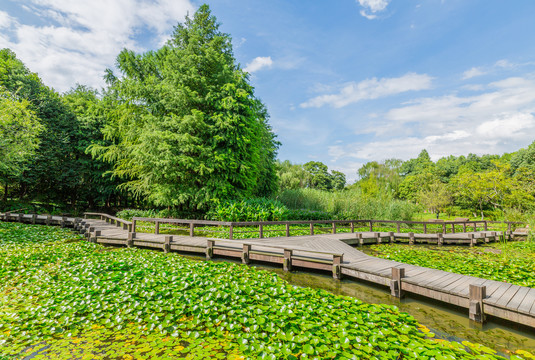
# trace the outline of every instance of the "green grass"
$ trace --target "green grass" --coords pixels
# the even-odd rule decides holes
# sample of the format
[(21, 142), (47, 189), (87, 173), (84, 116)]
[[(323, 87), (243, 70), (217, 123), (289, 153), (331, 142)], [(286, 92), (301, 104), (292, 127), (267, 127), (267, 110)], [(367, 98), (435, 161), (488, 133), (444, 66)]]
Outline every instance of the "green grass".
[(507, 282), (522, 286), (535, 287), (535, 242), (508, 242), (476, 247), (472, 248), (456, 246), (431, 247), (421, 246), (410, 246), (395, 244), (371, 245), (371, 253), (376, 256), (415, 265), (493, 280)]
[(51, 227), (0, 223), (0, 358), (22, 358), (34, 353), (33, 359), (167, 359), (171, 358), (288, 359), (306, 358), (330, 359), (502, 359), (493, 350), (477, 344), (453, 342), (437, 339), (427, 328), (393, 306), (368, 304), (354, 298), (334, 295), (326, 291), (292, 286), (272, 273), (237, 264), (196, 261), (178, 255), (138, 249), (106, 248), (84, 241), (69, 231)]

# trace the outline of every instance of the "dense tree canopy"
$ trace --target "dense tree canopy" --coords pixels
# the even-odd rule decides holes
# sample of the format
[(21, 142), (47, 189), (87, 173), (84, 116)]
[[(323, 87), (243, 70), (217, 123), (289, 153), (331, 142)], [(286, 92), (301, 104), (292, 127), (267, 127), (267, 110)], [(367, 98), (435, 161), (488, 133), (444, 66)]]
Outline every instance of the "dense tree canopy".
[(111, 88), (109, 95), (114, 108), (104, 132), (106, 138), (112, 142), (108, 145), (92, 144), (92, 153), (113, 164), (113, 174), (125, 180), (124, 187), (148, 199), (156, 205), (175, 206), (194, 210), (207, 209), (212, 200), (270, 194), (275, 188), (274, 160), (277, 144), (267, 120), (267, 112), (262, 102), (255, 97), (246, 73), (239, 68), (233, 56), (230, 36), (219, 31), (219, 25), (207, 6), (203, 4), (193, 16), (177, 26), (169, 42), (159, 50), (140, 54), (124, 49), (116, 60), (123, 76), (117, 78), (110, 70), (106, 76)]

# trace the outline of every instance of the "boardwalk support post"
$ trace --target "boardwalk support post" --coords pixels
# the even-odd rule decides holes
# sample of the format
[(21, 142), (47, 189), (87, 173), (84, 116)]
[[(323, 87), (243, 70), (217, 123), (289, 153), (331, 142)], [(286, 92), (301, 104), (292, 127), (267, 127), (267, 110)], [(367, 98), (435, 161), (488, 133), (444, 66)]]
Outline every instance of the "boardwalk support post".
[(409, 237), (409, 243), (410, 245), (414, 245), (415, 239), (414, 233), (412, 232), (410, 232), (408, 233)]
[(134, 219), (132, 219), (131, 232), (134, 233), (136, 232), (136, 220)]
[(389, 232), (389, 241), (390, 243), (394, 243), (395, 241), (395, 239), (394, 232)]
[(46, 225), (50, 225), (51, 224), (52, 216), (50, 215), (48, 215), (46, 221)]
[(32, 224), (36, 224), (37, 215), (35, 214), (33, 214), (32, 217)]
[(364, 245), (364, 241), (362, 233), (357, 233), (358, 242), (358, 246), (361, 247)]
[(214, 240), (207, 240), (206, 257), (207, 260), (211, 260), (212, 259), (214, 254), (213, 253), (214, 246), (215, 242)]
[(173, 239), (173, 236), (166, 235), (164, 239), (164, 243), (163, 248), (164, 253), (169, 253), (171, 251), (170, 244)]
[(438, 246), (442, 246), (444, 243), (444, 234), (440, 233), (437, 233), (437, 244)]
[(127, 247), (133, 247), (133, 241), (136, 236), (136, 233), (134, 232), (129, 232), (128, 235), (126, 243)]
[(486, 296), (486, 286), (479, 285), (473, 284), (469, 284), (469, 301), (470, 299), (469, 308), (469, 316), (470, 320), (481, 323), (485, 321), (484, 307), (483, 300)]
[(61, 220), (60, 226), (63, 228), (67, 225), (66, 224), (67, 219), (64, 215)]
[(476, 244), (477, 240), (475, 239), (474, 234), (470, 234), (468, 235), (469, 237), (470, 243), (470, 247), (472, 247)]
[(100, 230), (95, 230), (93, 234), (93, 236), (90, 236), (89, 241), (93, 243), (97, 243), (97, 237), (102, 235)]
[(245, 264), (249, 264), (250, 262), (250, 255), (251, 245), (249, 244), (243, 244), (242, 259), (242, 263)]
[(341, 255), (333, 255), (333, 268), (332, 270), (334, 279), (341, 280), (342, 276), (341, 267), (341, 265), (343, 261), (343, 254), (339, 254)]
[(381, 235), (380, 233), (375, 233), (374, 236), (376, 240), (376, 244), (381, 244), (382, 240)]
[(292, 269), (292, 250), (288, 249), (284, 249), (283, 269), (285, 271), (291, 271)]
[(24, 214), (20, 213), (18, 215), (18, 222), (22, 223), (23, 221), (23, 215)]
[(395, 297), (400, 298), (404, 295), (403, 294), (401, 283), (403, 277), (405, 277), (405, 268), (393, 267), (392, 268), (392, 276), (390, 284), (391, 294), (391, 295)]

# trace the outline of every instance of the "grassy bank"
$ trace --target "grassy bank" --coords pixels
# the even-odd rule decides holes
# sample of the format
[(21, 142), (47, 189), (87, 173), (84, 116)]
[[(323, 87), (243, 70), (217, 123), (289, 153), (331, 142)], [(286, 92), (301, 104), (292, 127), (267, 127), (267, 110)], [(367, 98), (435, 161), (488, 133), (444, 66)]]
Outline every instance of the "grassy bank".
[[(333, 295), (327, 291), (293, 286), (271, 273), (242, 265), (189, 260), (179, 255), (136, 249), (113, 249), (86, 242), (65, 229), (0, 222), (0, 358), (22, 358), (33, 355), (32, 359), (165, 359), (169, 358), (290, 359), (305, 358), (328, 359), (504, 359), (489, 349), (476, 344), (452, 342), (438, 339), (409, 315), (398, 311), (394, 306), (368, 304), (353, 298)], [(475, 354), (487, 354), (484, 358)]]

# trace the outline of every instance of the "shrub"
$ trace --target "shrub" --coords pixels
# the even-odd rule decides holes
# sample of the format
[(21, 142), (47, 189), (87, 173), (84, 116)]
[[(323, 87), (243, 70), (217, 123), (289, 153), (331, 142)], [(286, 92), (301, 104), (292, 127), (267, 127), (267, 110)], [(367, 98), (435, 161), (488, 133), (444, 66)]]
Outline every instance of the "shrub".
[(328, 212), (311, 210), (305, 209), (292, 209), (288, 210), (288, 214), (287, 219), (290, 220), (330, 220), (334, 219), (334, 215)]
[(235, 222), (242, 221), (277, 221), (286, 220), (288, 215), (288, 209), (280, 202), (276, 200), (263, 198), (254, 198), (254, 199), (235, 201), (216, 202), (212, 209), (206, 214), (208, 219), (220, 221), (231, 221)]
[(159, 212), (158, 210), (150, 209), (124, 209), (120, 211), (115, 215), (119, 218), (130, 221), (134, 217), (139, 217), (154, 218), (161, 217), (159, 216)]

